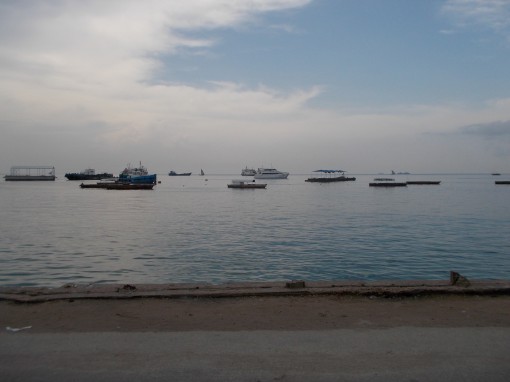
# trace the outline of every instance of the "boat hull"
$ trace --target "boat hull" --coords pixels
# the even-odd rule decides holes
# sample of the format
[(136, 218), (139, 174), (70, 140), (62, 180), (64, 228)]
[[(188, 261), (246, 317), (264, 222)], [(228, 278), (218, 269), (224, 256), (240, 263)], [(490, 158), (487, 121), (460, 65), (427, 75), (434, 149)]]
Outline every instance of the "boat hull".
[(64, 176), (69, 180), (100, 180), (113, 177), (113, 174), (106, 173), (90, 175), (77, 173), (68, 173)]
[(384, 187), (388, 188), (395, 187), (407, 187), (407, 183), (393, 182), (376, 182), (372, 183), (369, 183), (369, 186), (372, 187)]
[(139, 184), (156, 184), (157, 180), (157, 175), (155, 174), (149, 175), (127, 176), (123, 176), (122, 173), (120, 177), (119, 175), (119, 179), (118, 183)]
[(357, 179), (354, 177), (348, 177), (340, 176), (342, 177), (320, 178), (309, 178), (304, 181), (307, 182), (311, 182), (324, 183), (339, 182), (350, 181), (354, 181)]
[(191, 172), (187, 173), (179, 173), (171, 172), (167, 175), (172, 176), (190, 176), (192, 173)]
[(405, 182), (409, 185), (438, 185), (442, 182), (438, 181), (407, 181), (409, 182)]
[(56, 177), (52, 175), (50, 176), (39, 175), (35, 176), (25, 175), (5, 175), (4, 177), (5, 181), (55, 181)]
[(140, 184), (118, 183), (114, 183), (112, 184), (107, 184), (105, 188), (108, 190), (152, 190), (154, 186), (154, 184), (148, 184), (144, 183)]
[(267, 185), (268, 184), (241, 184), (243, 185), (237, 184), (228, 184), (227, 186), (228, 188), (239, 189), (265, 189)]

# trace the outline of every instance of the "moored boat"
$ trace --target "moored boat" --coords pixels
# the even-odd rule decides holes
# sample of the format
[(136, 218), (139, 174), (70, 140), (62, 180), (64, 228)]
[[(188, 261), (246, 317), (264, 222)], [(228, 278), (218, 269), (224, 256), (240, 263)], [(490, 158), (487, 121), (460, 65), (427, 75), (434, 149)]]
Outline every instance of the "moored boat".
[(244, 176), (253, 176), (257, 174), (257, 171), (253, 169), (250, 169), (246, 166), (243, 170), (242, 168), (241, 175)]
[(112, 184), (107, 184), (105, 188), (108, 190), (152, 190), (155, 185), (156, 184), (148, 183), (110, 183)]
[[(345, 171), (341, 170), (316, 170), (313, 172), (318, 172), (324, 175), (320, 177), (309, 178), (304, 181), (309, 182), (315, 182), (322, 183), (339, 182), (350, 181), (354, 181), (357, 179), (354, 177), (345, 177)], [(340, 176), (333, 176), (337, 174), (341, 174)]]
[(90, 169), (90, 168), (78, 173), (66, 173), (65, 176), (68, 180), (101, 180), (107, 178), (112, 178), (114, 174), (104, 172), (104, 173), (97, 174), (95, 173), (95, 169)]
[(157, 174), (149, 174), (146, 168), (140, 163), (139, 167), (133, 168), (129, 165), (123, 170), (119, 176), (118, 183), (143, 184), (156, 184), (157, 180)]
[(438, 185), (442, 182), (438, 181), (406, 181), (407, 185)]
[(286, 172), (282, 172), (277, 170), (273, 168), (259, 168), (254, 176), (255, 179), (286, 179), (290, 173)]
[(13, 166), (10, 170), (10, 174), (4, 176), (5, 181), (53, 181), (56, 179), (54, 166)]
[(376, 178), (375, 177), (374, 182), (370, 182), (369, 185), (371, 187), (407, 187), (407, 183), (405, 182), (395, 182), (395, 179), (391, 178)]
[(265, 189), (267, 185), (268, 184), (256, 183), (255, 184), (255, 180), (248, 181), (244, 180), (232, 180), (232, 183), (227, 185), (228, 188), (245, 189)]
[(500, 185), (510, 185), (510, 181), (495, 181), (495, 184)]
[(193, 173), (190, 172), (186, 173), (176, 173), (176, 172), (172, 170), (173, 171), (170, 171), (168, 175), (171, 176), (189, 176)]

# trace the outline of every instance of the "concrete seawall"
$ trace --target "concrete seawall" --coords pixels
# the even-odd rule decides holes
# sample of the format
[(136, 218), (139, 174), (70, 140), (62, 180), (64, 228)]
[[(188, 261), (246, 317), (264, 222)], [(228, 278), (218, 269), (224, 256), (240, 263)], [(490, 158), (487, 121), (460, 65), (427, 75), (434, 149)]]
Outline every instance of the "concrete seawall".
[(406, 297), (432, 295), (510, 295), (510, 280), (477, 280), (453, 286), (451, 281), (385, 281), (371, 282), (329, 281), (311, 282), (299, 280), (298, 281), (282, 282), (234, 283), (216, 285), (210, 284), (74, 284), (67, 284), (57, 288), (37, 287), (0, 287), (0, 300), (20, 302), (39, 302), (69, 299), (125, 299), (148, 298), (184, 298), (188, 297), (203, 298), (250, 297), (261, 296), (296, 296), (313, 295), (366, 296), (391, 297)]

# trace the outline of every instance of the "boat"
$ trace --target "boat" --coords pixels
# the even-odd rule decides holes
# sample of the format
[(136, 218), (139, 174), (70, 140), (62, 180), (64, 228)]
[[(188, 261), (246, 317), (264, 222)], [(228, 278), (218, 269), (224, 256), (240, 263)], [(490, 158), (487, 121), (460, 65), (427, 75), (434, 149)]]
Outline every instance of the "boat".
[(438, 185), (442, 182), (438, 181), (406, 181), (407, 185)]
[(200, 171), (200, 175), (202, 176), (206, 175), (205, 174), (202, 168)]
[(176, 173), (176, 172), (172, 170), (173, 171), (170, 171), (168, 175), (171, 176), (189, 176), (193, 173), (190, 172), (186, 173)]
[(369, 185), (371, 187), (407, 187), (407, 182), (395, 182), (395, 179), (391, 178), (376, 178), (375, 177), (374, 182), (370, 182)]
[(495, 184), (500, 185), (510, 185), (510, 181), (495, 181)]
[(107, 178), (103, 179), (99, 182), (91, 184), (82, 183), (80, 184), (80, 188), (102, 188), (106, 189), (109, 184), (113, 184), (118, 183), (118, 179), (120, 178)]
[(54, 166), (13, 166), (10, 170), (10, 174), (4, 176), (5, 181), (53, 181), (56, 179)]
[(290, 173), (286, 172), (282, 172), (277, 170), (273, 168), (258, 168), (257, 172), (254, 176), (255, 179), (286, 179)]
[(499, 176), (502, 174), (500, 173), (493, 173), (491, 175), (495, 176)]
[(243, 170), (242, 168), (241, 175), (244, 176), (253, 176), (257, 174), (257, 171), (253, 169), (250, 169), (246, 166)]
[(97, 174), (95, 173), (95, 169), (89, 169), (86, 169), (79, 173), (66, 173), (65, 176), (68, 180), (101, 180), (107, 178), (112, 178), (114, 174), (108, 173), (103, 173)]
[(232, 183), (227, 185), (228, 188), (245, 189), (265, 189), (267, 185), (268, 184), (256, 183), (255, 184), (255, 180), (248, 181), (246, 180), (232, 180)]
[(123, 170), (119, 176), (117, 183), (144, 184), (156, 184), (157, 180), (157, 174), (149, 174), (146, 168), (140, 163), (139, 167), (133, 168), (129, 165)]
[[(316, 170), (313, 172), (318, 172), (323, 174), (325, 176), (310, 178), (309, 178), (304, 181), (309, 182), (328, 183), (333, 182), (354, 181), (357, 179), (354, 177), (346, 177), (345, 175), (345, 171), (343, 170)], [(342, 174), (338, 176), (333, 176), (337, 174)]]
[(148, 183), (111, 183), (106, 185), (105, 189), (110, 190), (152, 190), (155, 185), (156, 184)]

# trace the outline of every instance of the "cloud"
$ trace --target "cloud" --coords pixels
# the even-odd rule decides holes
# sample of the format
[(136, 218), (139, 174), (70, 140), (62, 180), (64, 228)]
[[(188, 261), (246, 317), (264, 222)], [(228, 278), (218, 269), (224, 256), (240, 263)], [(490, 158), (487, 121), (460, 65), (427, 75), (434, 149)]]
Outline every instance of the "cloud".
[[(196, 32), (235, 28), (249, 23), (261, 14), (306, 6), (311, 0), (222, 0), (206, 1), (202, 0), (174, 1), (103, 0), (79, 1), (56, 0), (51, 2), (29, 1), (0, 3), (0, 107), (2, 121), (12, 128), (48, 129), (48, 126), (67, 126), (68, 131), (96, 125), (104, 126), (104, 136), (113, 139), (126, 139), (130, 136), (143, 137), (155, 126), (189, 126), (196, 124), (196, 120), (221, 116), (232, 119), (244, 113), (262, 113), (273, 115), (294, 110), (318, 93), (318, 88), (299, 90), (286, 94), (262, 86), (249, 90), (238, 83), (205, 83), (193, 86), (185, 83), (162, 83), (157, 79), (158, 70), (165, 65), (172, 67), (172, 57), (190, 51), (202, 53), (220, 42), (214, 37), (196, 37)], [(158, 58), (165, 55), (165, 63)]]
[(485, 138), (486, 139), (493, 139), (498, 140), (502, 139), (506, 140), (510, 140), (510, 120), (505, 121), (498, 121), (486, 123), (476, 124), (465, 126), (460, 128), (459, 131), (461, 134), (466, 135)]
[(507, 37), (510, 37), (510, 0), (447, 0), (442, 7), (443, 14), (451, 16), (455, 22), (460, 27), (466, 27), (475, 25), (492, 30), (496, 32), (501, 33)]

